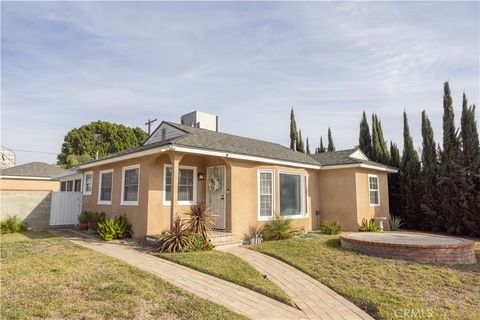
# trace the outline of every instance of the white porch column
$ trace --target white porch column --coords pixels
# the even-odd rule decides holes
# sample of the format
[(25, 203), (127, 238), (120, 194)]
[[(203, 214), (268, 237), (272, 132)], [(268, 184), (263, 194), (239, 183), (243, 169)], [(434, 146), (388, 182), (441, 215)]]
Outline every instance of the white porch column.
[(176, 210), (178, 197), (179, 175), (179, 166), (180, 162), (184, 155), (173, 152), (168, 153), (172, 166), (171, 179), (172, 177), (171, 194), (170, 219), (170, 225), (172, 228), (174, 219), (176, 214)]

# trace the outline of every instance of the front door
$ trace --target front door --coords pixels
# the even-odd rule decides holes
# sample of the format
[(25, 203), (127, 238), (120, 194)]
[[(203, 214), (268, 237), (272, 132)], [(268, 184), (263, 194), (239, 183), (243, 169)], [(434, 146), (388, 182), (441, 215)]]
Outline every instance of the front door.
[(214, 219), (214, 225), (216, 229), (226, 229), (226, 201), (225, 197), (226, 193), (226, 171), (225, 166), (213, 166), (211, 167), (207, 167), (206, 194), (207, 204), (208, 208), (212, 211), (215, 216)]

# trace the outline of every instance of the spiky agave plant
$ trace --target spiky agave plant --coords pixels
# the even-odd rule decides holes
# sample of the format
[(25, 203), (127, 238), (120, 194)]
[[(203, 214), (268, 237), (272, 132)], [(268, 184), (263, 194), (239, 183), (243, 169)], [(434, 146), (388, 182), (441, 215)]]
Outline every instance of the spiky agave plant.
[(188, 216), (187, 220), (187, 224), (190, 229), (192, 233), (197, 233), (201, 235), (206, 241), (208, 237), (208, 233), (212, 230), (214, 225), (213, 220), (214, 216), (211, 212), (206, 205), (204, 200), (198, 202), (190, 207), (190, 211), (185, 214)]
[(179, 216), (176, 216), (172, 226), (170, 229), (165, 231), (159, 238), (157, 242), (160, 247), (160, 251), (165, 252), (180, 252), (185, 247), (189, 244), (189, 238), (190, 232), (186, 229)]

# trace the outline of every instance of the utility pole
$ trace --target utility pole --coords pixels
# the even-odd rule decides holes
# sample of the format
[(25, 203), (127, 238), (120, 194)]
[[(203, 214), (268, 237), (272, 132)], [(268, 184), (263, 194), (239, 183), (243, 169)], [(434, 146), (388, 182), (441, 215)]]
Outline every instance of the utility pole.
[(148, 134), (150, 137), (151, 131), (151, 127), (152, 123), (153, 123), (158, 120), (156, 119), (153, 120), (149, 119), (148, 120), (145, 124), (147, 127), (148, 125)]

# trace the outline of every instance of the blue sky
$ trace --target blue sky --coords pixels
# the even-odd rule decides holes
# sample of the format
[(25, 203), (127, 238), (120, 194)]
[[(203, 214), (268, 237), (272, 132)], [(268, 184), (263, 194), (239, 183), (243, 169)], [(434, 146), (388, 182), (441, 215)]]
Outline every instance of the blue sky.
[[(331, 126), (337, 149), (350, 148), (358, 143), (358, 128), (362, 110), (376, 112), (382, 121), (386, 138), (402, 144), (402, 111), (407, 109), (415, 145), (421, 146), (420, 113), (425, 108), (433, 123), (436, 141), (441, 141), (441, 128), (443, 81), (450, 80), (458, 122), (460, 116), (461, 94), (465, 90), (471, 104), (479, 105), (480, 75), (480, 2), (307, 2), (217, 3), (103, 2), (1, 2), (1, 144), (12, 149), (58, 153), (65, 135), (70, 129), (95, 120), (104, 120), (142, 127), (148, 117), (177, 121), (181, 115), (195, 109), (220, 115), (220, 131), (281, 143), (289, 144), (289, 110), (294, 107), (298, 124), (304, 137), (309, 137), (313, 149)], [(56, 162), (56, 154), (17, 152), (17, 163), (32, 161)]]

